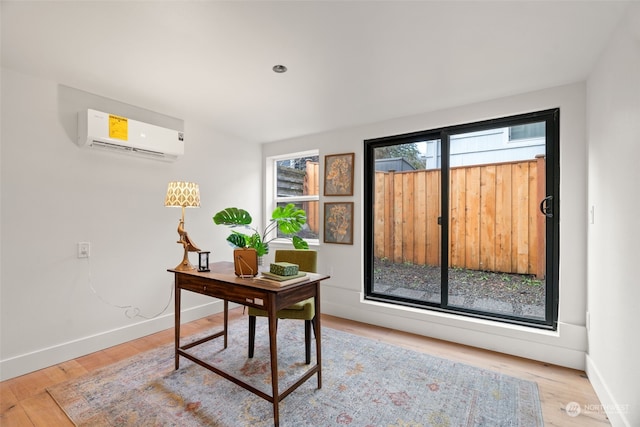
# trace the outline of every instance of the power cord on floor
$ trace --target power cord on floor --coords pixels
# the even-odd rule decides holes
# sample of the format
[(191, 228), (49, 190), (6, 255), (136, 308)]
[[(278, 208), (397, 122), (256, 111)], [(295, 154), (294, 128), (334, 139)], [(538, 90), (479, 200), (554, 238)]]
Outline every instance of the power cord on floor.
[(107, 305), (116, 308), (125, 310), (124, 313), (126, 317), (130, 319), (139, 318), (150, 320), (158, 317), (166, 311), (169, 307), (173, 298), (174, 289), (173, 282), (170, 287), (170, 295), (167, 303), (161, 311), (152, 316), (148, 316), (141, 314), (141, 310), (139, 307), (131, 305), (122, 305), (114, 304), (102, 297), (94, 287), (92, 281), (91, 266), (89, 257), (86, 258), (89, 271), (88, 276), (88, 285), (93, 294), (102, 302)]

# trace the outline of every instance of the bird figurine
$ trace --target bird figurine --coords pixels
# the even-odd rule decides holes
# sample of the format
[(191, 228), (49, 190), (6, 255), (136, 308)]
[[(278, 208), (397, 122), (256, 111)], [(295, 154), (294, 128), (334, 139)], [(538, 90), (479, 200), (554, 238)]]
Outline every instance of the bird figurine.
[(180, 219), (178, 226), (177, 231), (180, 237), (180, 239), (176, 242), (183, 245), (186, 251), (191, 252), (197, 252), (201, 250), (190, 240), (187, 232), (184, 228), (184, 220)]

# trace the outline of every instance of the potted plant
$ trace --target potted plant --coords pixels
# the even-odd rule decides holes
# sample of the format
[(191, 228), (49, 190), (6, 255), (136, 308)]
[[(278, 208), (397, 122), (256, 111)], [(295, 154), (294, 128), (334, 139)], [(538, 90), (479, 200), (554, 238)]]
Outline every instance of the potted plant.
[(307, 220), (305, 211), (296, 207), (292, 202), (284, 206), (279, 206), (273, 212), (269, 222), (261, 233), (251, 224), (253, 220), (250, 214), (244, 209), (233, 207), (227, 208), (215, 214), (213, 220), (216, 225), (225, 225), (232, 228), (243, 227), (249, 230), (250, 235), (233, 230), (226, 240), (234, 247), (240, 249), (251, 249), (255, 250), (258, 261), (265, 255), (269, 253), (269, 243), (280, 236), (274, 231), (278, 230), (291, 240), (295, 249), (308, 249), (308, 243), (303, 239), (293, 234), (301, 231)]

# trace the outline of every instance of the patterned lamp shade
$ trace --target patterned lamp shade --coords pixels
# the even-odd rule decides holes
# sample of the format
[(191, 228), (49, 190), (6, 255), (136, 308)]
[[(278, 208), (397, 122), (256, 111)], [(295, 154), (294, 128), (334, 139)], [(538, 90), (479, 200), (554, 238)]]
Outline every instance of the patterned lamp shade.
[(198, 184), (190, 182), (170, 182), (168, 185), (165, 201), (165, 206), (186, 207), (200, 207), (200, 197)]

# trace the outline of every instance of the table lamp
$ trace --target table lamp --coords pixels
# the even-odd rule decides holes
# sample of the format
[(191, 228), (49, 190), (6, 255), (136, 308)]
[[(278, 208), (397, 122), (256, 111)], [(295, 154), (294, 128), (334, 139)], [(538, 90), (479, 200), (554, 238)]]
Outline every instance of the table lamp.
[(200, 207), (200, 197), (198, 184), (190, 182), (169, 182), (165, 200), (165, 206), (170, 207), (182, 207), (182, 215), (178, 225), (179, 240), (176, 242), (184, 246), (184, 253), (182, 262), (176, 266), (174, 270), (182, 271), (195, 270), (195, 267), (189, 262), (188, 253), (201, 251), (190, 239), (184, 228), (185, 207)]

